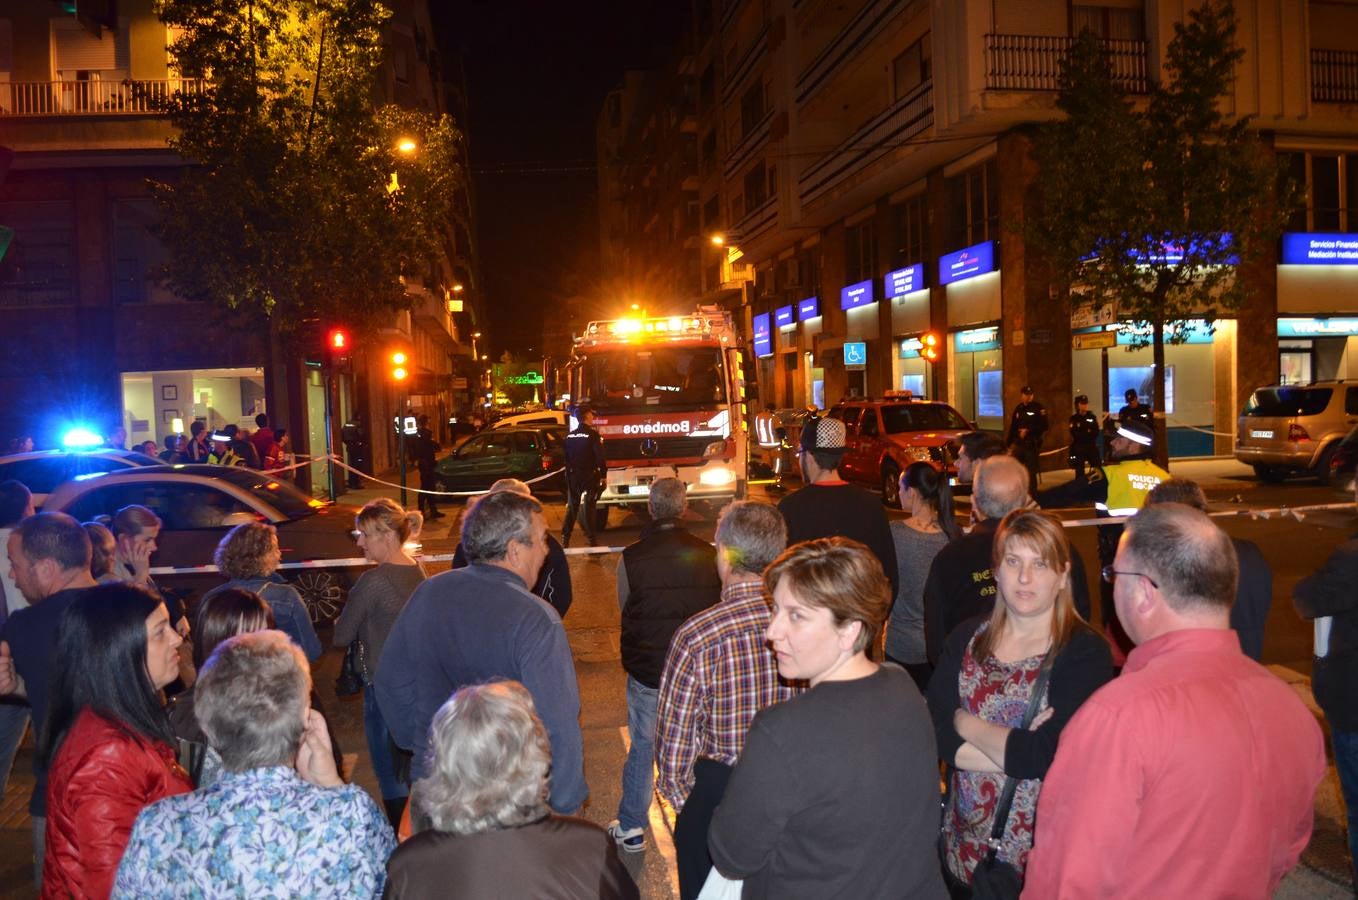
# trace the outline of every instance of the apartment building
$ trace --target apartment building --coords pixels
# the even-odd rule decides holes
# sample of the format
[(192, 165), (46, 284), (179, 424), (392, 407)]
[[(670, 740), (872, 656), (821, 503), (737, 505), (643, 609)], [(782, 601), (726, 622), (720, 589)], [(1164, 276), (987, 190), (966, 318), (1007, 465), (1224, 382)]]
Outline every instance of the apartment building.
[[(1097, 407), (1116, 410), (1128, 386), (1148, 394), (1152, 351), (1131, 348), (1131, 324), (1125, 322), (1107, 347), (1105, 314), (1070, 309), (1024, 260), (1023, 197), (1036, 171), (1022, 126), (1053, 118), (1060, 61), (1074, 34), (1089, 28), (1106, 43), (1118, 78), (1130, 95), (1143, 95), (1162, 68), (1175, 24), (1193, 4), (1163, 0), (696, 0), (692, 24), (692, 67), (698, 78), (699, 205), (703, 234), (724, 236), (723, 246), (708, 245), (702, 265), (704, 296), (746, 309), (764, 407), (829, 406), (843, 396), (903, 388), (948, 401), (983, 428), (1000, 430), (1024, 383), (1032, 385), (1053, 414), (1063, 414), (1074, 393), (1088, 393)], [(1238, 39), (1245, 52), (1228, 104), (1281, 156), (1307, 190), (1307, 210), (1296, 218), (1269, 264), (1239, 273), (1257, 288), (1251, 306), (1167, 349), (1171, 454), (1229, 453), (1237, 413), (1253, 387), (1277, 380), (1358, 376), (1358, 257), (1344, 249), (1358, 230), (1358, 4), (1351, 0), (1237, 0)], [(941, 337), (937, 362), (923, 360), (919, 341), (928, 334)]]
[[(377, 371), (377, 355), (355, 354), (352, 368), (330, 370), (294, 343), (271, 359), (266, 321), (216, 304), (185, 301), (158, 283), (151, 273), (167, 256), (153, 232), (156, 215), (147, 182), (173, 179), (184, 164), (165, 145), (171, 129), (163, 111), (172, 93), (198, 89), (202, 82), (176, 73), (166, 48), (171, 38), (149, 0), (79, 6), (79, 17), (51, 0), (10, 0), (0, 4), (0, 144), (15, 151), (12, 166), (0, 189), (0, 223), (15, 229), (15, 239), (0, 265), (0, 299), (5, 325), (0, 332), (0, 429), (6, 435), (33, 434), (41, 446), (53, 446), (67, 427), (82, 423), (105, 435), (122, 424), (130, 444), (163, 438), (201, 418), (212, 429), (234, 423), (253, 428), (255, 413), (265, 412), (293, 433), (295, 450), (317, 454), (339, 449), (339, 424), (360, 410), (369, 422), (390, 422), (398, 400)], [(423, 393), (409, 398), (417, 410), (445, 413), (472, 402), (470, 388), (456, 386), (479, 314), (470, 194), (461, 198), (445, 256), (407, 279), (413, 309), (395, 318), (387, 333), (410, 345)], [(443, 79), (423, 0), (398, 3), (384, 34), (388, 51), (377, 95), (433, 113), (445, 109)], [(374, 463), (394, 461), (394, 441), (373, 440)], [(319, 466), (310, 481), (320, 492), (328, 476)]]

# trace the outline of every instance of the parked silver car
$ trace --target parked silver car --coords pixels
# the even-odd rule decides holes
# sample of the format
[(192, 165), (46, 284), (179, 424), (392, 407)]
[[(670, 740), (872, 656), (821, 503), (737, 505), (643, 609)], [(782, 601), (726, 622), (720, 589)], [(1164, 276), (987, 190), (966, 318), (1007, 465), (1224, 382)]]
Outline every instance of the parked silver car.
[(1305, 473), (1325, 484), (1333, 477), (1332, 458), (1342, 440), (1358, 423), (1358, 383), (1329, 381), (1306, 384), (1272, 385), (1255, 389), (1238, 419), (1235, 452), (1236, 459), (1253, 467), (1259, 478), (1266, 481), (1280, 481), (1290, 474)]

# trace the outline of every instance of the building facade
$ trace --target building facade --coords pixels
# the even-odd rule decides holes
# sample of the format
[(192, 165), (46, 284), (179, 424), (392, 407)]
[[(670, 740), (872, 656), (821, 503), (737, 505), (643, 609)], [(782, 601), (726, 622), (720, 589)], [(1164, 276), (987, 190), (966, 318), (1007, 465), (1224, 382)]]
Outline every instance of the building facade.
[[(5, 436), (33, 435), (40, 446), (56, 446), (64, 429), (81, 424), (107, 436), (121, 424), (130, 444), (163, 439), (201, 419), (214, 430), (233, 423), (252, 429), (260, 411), (290, 430), (298, 453), (341, 452), (340, 424), (358, 412), (371, 421), (390, 421), (399, 400), (385, 382), (378, 353), (355, 353), (350, 367), (331, 369), (321, 355), (292, 341), (271, 351), (267, 320), (215, 304), (185, 301), (159, 284), (152, 271), (167, 258), (154, 232), (156, 216), (148, 182), (174, 179), (185, 164), (166, 147), (171, 128), (162, 111), (170, 95), (202, 85), (175, 72), (167, 49), (171, 36), (149, 0), (127, 0), (92, 14), (84, 3), (80, 18), (45, 0), (17, 0), (0, 5), (0, 143), (13, 151), (13, 161), (0, 189), (0, 223), (14, 230), (14, 240), (0, 263), (0, 429)], [(396, 317), (385, 335), (410, 347), (426, 393), (410, 397), (413, 408), (445, 415), (472, 400), (469, 387), (457, 388), (461, 359), (471, 360), (470, 335), (478, 320), (474, 303), (454, 302), (453, 285), (477, 288), (470, 195), (464, 192), (445, 256), (407, 281), (413, 309)], [(389, 54), (376, 91), (381, 98), (433, 112), (444, 110), (442, 73), (431, 40), (425, 2), (400, 3), (384, 32)], [(371, 459), (380, 468), (394, 462), (394, 441), (373, 437)], [(319, 494), (327, 488), (330, 474), (319, 466), (301, 480)]]
[[(1130, 322), (1108, 343), (1105, 311), (1072, 310), (1033, 266), (1023, 235), (1024, 199), (1036, 171), (1024, 126), (1054, 118), (1060, 61), (1073, 36), (1087, 27), (1105, 42), (1119, 80), (1133, 97), (1145, 94), (1162, 69), (1175, 25), (1194, 4), (1167, 0), (862, 0), (843, 4), (825, 0), (696, 0), (691, 32), (700, 161), (698, 199), (703, 233), (724, 235), (724, 246), (705, 246), (702, 295), (742, 307), (755, 340), (762, 405), (769, 407), (829, 406), (845, 395), (878, 395), (895, 388), (947, 400), (984, 429), (1001, 430), (1023, 384), (1031, 384), (1059, 422), (1075, 393), (1088, 393), (1095, 409), (1117, 410), (1128, 387), (1150, 399), (1151, 349), (1133, 349)], [(1307, 191), (1307, 210), (1294, 219), (1274, 261), (1239, 274), (1256, 288), (1251, 305), (1167, 348), (1167, 421), (1172, 455), (1230, 453), (1237, 414), (1253, 388), (1270, 382), (1356, 376), (1358, 324), (1358, 209), (1358, 4), (1347, 0), (1237, 0), (1238, 42), (1245, 52), (1226, 106), (1282, 157)], [(939, 338), (937, 361), (927, 362), (919, 351), (926, 334)], [(1053, 428), (1048, 446), (1063, 444), (1063, 429)]]

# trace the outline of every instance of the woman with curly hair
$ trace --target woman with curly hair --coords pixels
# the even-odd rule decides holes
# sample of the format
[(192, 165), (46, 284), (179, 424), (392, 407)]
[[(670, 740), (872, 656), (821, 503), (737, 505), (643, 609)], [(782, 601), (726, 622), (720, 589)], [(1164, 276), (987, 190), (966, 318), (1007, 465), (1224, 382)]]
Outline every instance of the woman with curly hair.
[(223, 537), (214, 554), (214, 561), (218, 568), (229, 580), (203, 596), (204, 603), (218, 592), (228, 589), (239, 589), (259, 594), (270, 607), (278, 630), (284, 631), (303, 651), (309, 662), (315, 662), (324, 651), (302, 599), (295, 588), (274, 577), (282, 558), (275, 527), (269, 524), (255, 522), (236, 526)]
[(419, 833), (398, 847), (388, 863), (387, 898), (444, 898), (453, 884), (461, 896), (596, 898), (638, 898), (638, 889), (619, 860), (614, 842), (601, 827), (583, 819), (552, 814), (548, 805), (549, 742), (528, 690), (515, 680), (461, 688), (437, 713), (430, 728), (430, 774), (415, 783), (412, 796), (414, 824)]

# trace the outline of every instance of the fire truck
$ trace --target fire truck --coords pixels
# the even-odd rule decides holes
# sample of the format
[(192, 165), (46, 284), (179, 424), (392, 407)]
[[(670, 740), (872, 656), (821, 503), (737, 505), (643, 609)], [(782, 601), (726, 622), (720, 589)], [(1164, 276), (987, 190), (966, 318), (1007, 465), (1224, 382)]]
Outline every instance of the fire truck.
[(573, 403), (590, 405), (596, 412), (595, 428), (600, 432), (608, 467), (605, 488), (598, 500), (601, 521), (611, 506), (645, 505), (651, 483), (661, 477), (678, 477), (686, 483), (689, 499), (719, 501), (745, 496), (748, 437), (745, 424), (745, 387), (741, 338), (726, 310), (706, 305), (688, 316), (636, 317), (591, 321), (574, 343), (573, 356), (563, 371)]

